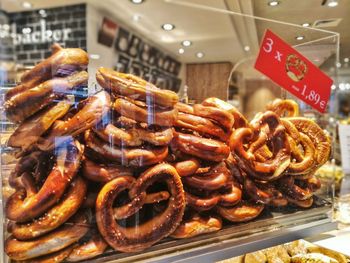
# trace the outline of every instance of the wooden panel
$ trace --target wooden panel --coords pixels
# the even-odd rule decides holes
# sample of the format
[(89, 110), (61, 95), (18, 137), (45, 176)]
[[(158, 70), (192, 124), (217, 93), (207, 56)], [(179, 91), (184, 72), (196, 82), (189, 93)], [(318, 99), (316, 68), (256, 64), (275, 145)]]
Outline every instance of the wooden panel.
[(232, 68), (232, 64), (228, 62), (221, 63), (214, 63), (192, 64), (186, 64), (186, 80), (188, 87), (188, 93), (189, 99), (194, 100), (198, 103), (206, 98), (211, 97), (217, 97), (224, 100), (227, 100), (228, 82), (229, 75)]

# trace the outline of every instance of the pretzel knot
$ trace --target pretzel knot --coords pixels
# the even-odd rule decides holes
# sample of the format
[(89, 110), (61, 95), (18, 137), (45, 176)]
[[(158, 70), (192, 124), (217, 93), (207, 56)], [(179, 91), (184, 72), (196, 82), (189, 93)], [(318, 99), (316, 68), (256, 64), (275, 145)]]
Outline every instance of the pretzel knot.
[[(136, 179), (132, 177), (126, 176), (116, 178), (109, 182), (103, 187), (98, 196), (96, 202), (96, 216), (97, 224), (101, 234), (109, 245), (118, 251), (127, 252), (140, 251), (151, 246), (158, 241), (172, 233), (180, 223), (184, 214), (185, 204), (185, 197), (182, 184), (181, 179), (173, 166), (163, 163), (150, 168), (143, 173)], [(167, 206), (165, 210), (146, 222), (139, 223), (137, 227), (125, 227), (120, 225), (116, 220), (126, 219), (138, 212), (143, 206), (146, 203), (158, 202), (167, 198), (169, 198)], [(170, 196), (158, 197), (154, 199), (149, 197), (151, 194), (146, 193), (147, 189), (156, 182), (166, 183)], [(128, 190), (130, 202), (119, 207), (113, 208), (114, 202), (123, 190)]]
[[(230, 138), (230, 148), (233, 156), (244, 171), (254, 178), (263, 181), (270, 181), (275, 180), (282, 176), (284, 172), (288, 167), (290, 163), (290, 149), (285, 128), (281, 123), (277, 115), (270, 111), (264, 113), (258, 114), (251, 123), (250, 128), (240, 128), (234, 131)], [(266, 150), (272, 154), (266, 156), (265, 160), (260, 160), (256, 157), (255, 152), (266, 147)]]

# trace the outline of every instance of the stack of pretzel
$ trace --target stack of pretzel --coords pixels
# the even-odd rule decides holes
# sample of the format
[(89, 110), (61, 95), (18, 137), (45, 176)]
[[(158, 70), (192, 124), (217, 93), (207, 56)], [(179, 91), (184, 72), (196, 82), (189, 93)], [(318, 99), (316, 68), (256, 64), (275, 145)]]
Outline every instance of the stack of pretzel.
[(259, 114), (249, 123), (234, 106), (215, 98), (209, 98), (194, 106), (178, 103), (178, 97), (174, 92), (159, 89), (153, 85), (137, 77), (104, 68), (97, 70), (96, 79), (103, 90), (76, 105), (68, 100), (67, 95), (78, 86), (86, 84), (88, 75), (85, 71), (89, 60), (85, 51), (78, 49), (64, 49), (55, 44), (52, 56), (37, 65), (22, 77), (22, 83), (7, 93), (5, 107), (8, 118), (20, 124), (9, 140), (9, 146), (19, 148), (19, 162), (8, 180), (15, 191), (6, 202), (6, 216), (10, 221), (8, 229), (10, 235), (5, 242), (5, 251), (10, 258), (24, 262), (70, 262), (87, 260), (102, 254), (109, 247), (121, 252), (133, 252), (142, 251), (168, 236), (176, 238), (185, 238), (220, 230), (224, 219), (227, 223), (247, 221), (257, 217), (266, 206), (285, 206), (289, 204), (306, 208), (312, 205), (314, 192), (321, 185), (313, 173), (328, 159), (330, 152), (330, 142), (328, 136), (312, 121), (298, 116), (298, 108), (295, 102), (288, 100), (276, 100), (267, 106), (267, 111)]

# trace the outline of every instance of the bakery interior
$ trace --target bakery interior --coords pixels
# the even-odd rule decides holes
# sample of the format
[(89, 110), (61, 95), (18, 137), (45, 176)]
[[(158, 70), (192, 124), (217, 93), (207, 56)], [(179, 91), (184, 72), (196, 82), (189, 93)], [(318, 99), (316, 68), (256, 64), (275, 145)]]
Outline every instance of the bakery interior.
[[(350, 262), (350, 156), (350, 3), (346, 0), (104, 0), (0, 0), (0, 16), (1, 196), (0, 228), (1, 262), (329, 262)], [(254, 67), (266, 30), (271, 30), (333, 80), (325, 112), (321, 113), (290, 93)]]

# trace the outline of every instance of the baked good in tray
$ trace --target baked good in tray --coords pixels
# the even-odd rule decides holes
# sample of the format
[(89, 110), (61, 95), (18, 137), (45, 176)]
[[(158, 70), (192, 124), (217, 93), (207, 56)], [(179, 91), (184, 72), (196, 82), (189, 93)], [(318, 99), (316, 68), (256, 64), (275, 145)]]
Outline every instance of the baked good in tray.
[(314, 175), (315, 170), (328, 160), (330, 149), (330, 139), (317, 124), (298, 115), (298, 108), (295, 102), (288, 100), (277, 100), (267, 106), (266, 111), (258, 114), (250, 122), (233, 106), (217, 98), (209, 98), (198, 104), (190, 105), (179, 103), (177, 93), (160, 89), (138, 77), (100, 67), (95, 77), (102, 91), (74, 104), (67, 96), (80, 86), (87, 84), (88, 74), (85, 70), (88, 63), (87, 53), (79, 49), (64, 49), (55, 44), (52, 56), (40, 63), (23, 76), (21, 84), (8, 92), (4, 106), (9, 119), (18, 123), (18, 127), (8, 140), (8, 146), (17, 148), (19, 161), (9, 176), (9, 184), (15, 191), (7, 200), (5, 210), (6, 216), (10, 221), (8, 227), (9, 236), (5, 243), (5, 251), (10, 258), (20, 261), (37, 262), (54, 259), (58, 262), (87, 260), (102, 254), (108, 247), (121, 252), (133, 252), (142, 251), (168, 236), (175, 238), (187, 238), (220, 230), (224, 224), (231, 224), (252, 220), (260, 215), (266, 207), (296, 206), (302, 208), (310, 207), (313, 202), (313, 194), (320, 186), (320, 182)]

